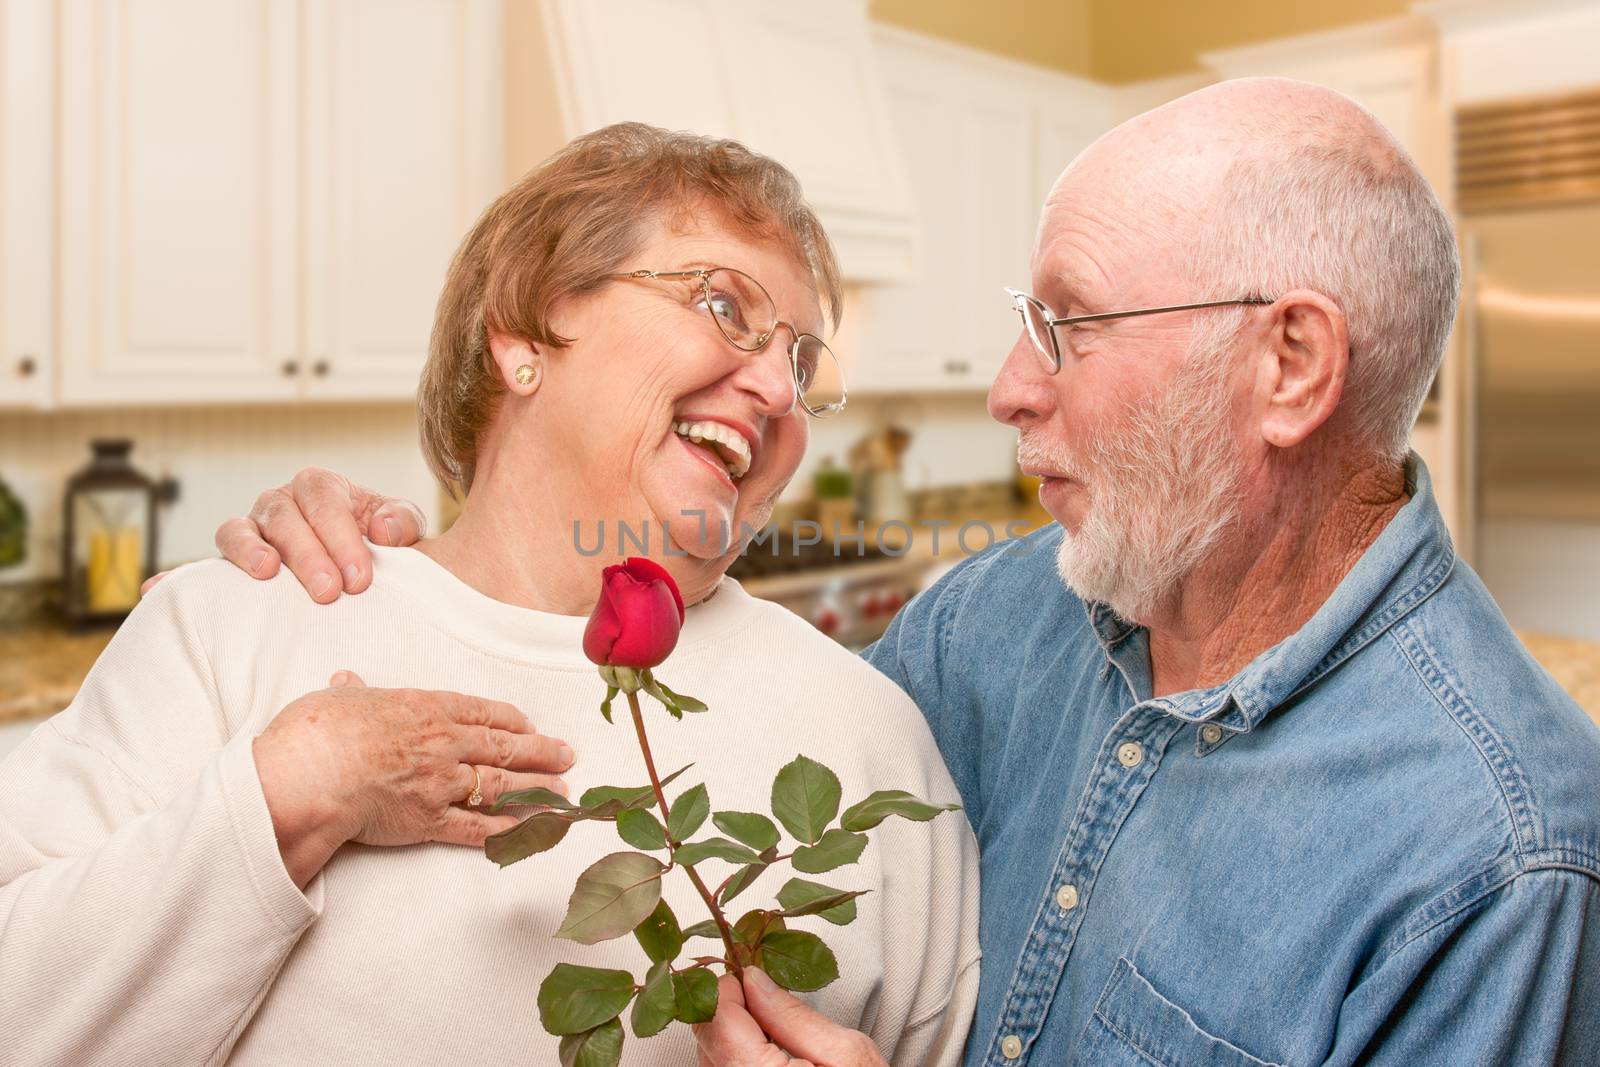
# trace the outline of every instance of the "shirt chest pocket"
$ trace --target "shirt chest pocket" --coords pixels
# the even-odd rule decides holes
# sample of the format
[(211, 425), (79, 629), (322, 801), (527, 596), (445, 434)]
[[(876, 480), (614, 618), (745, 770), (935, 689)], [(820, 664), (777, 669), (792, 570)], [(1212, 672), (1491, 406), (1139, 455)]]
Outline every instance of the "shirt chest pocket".
[(1072, 1063), (1084, 1067), (1263, 1067), (1282, 1067), (1251, 1055), (1236, 1046), (1201, 1029), (1184, 1009), (1163, 997), (1125, 958), (1119, 958), (1074, 1051)]

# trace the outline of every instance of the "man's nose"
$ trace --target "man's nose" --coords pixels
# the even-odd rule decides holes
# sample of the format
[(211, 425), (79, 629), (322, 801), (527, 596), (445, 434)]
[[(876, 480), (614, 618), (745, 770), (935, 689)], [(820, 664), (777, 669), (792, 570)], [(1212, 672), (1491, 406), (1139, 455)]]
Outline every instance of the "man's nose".
[(987, 403), (989, 414), (997, 421), (1019, 429), (1050, 416), (1054, 408), (1054, 393), (1051, 376), (1047, 375), (1039, 355), (1025, 332), (1021, 332), (1009, 352), (988, 393)]

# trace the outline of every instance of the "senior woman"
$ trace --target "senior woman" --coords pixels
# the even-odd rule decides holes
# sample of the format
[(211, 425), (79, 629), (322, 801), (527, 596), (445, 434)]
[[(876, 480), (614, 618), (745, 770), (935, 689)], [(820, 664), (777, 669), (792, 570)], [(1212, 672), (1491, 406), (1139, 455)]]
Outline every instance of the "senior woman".
[[(572, 759), (524, 719), (525, 710), (581, 753), (564, 777), (576, 788), (644, 779), (633, 735), (596, 714), (599, 682), (579, 643), (604, 567), (622, 550), (591, 551), (600, 523), (652, 530), (650, 552), (672, 573), (690, 605), (669, 678), (714, 709), (652, 731), (657, 763), (694, 764), (717, 809), (764, 810), (774, 772), (801, 752), (838, 771), (847, 799), (897, 787), (943, 802), (957, 797), (919, 712), (893, 684), (780, 608), (751, 598), (722, 574), (737, 550), (722, 533), (761, 525), (803, 456), (810, 414), (827, 411), (822, 305), (837, 306), (837, 273), (825, 235), (783, 167), (736, 144), (625, 124), (578, 138), (493, 204), (463, 243), (446, 280), (419, 398), (423, 445), (436, 474), (467, 489), (462, 515), (447, 533), (409, 548), (377, 547), (366, 594), (321, 608), (286, 573), (260, 583), (219, 559), (181, 568), (158, 585), (122, 626), (70, 708), (33, 733), (0, 771), (0, 1063), (556, 1063), (556, 1040), (539, 1029), (533, 994), (555, 961), (638, 970), (643, 958), (631, 937), (586, 947), (553, 938), (578, 872), (618, 844), (608, 823), (578, 823), (561, 847), (501, 871), (473, 845), (516, 820), (466, 804), (549, 779)], [(957, 1063), (977, 991), (976, 856), (970, 828), (955, 814), (924, 824), (890, 820), (838, 882), (868, 890), (855, 925), (830, 934), (842, 976), (810, 999), (820, 1011), (867, 1034), (895, 1064)], [(681, 1025), (624, 1050), (629, 1063), (692, 1064), (695, 1038)], [(703, 908), (687, 880), (668, 879), (663, 896), (686, 923)], [(748, 894), (771, 896), (782, 878), (769, 871)]]

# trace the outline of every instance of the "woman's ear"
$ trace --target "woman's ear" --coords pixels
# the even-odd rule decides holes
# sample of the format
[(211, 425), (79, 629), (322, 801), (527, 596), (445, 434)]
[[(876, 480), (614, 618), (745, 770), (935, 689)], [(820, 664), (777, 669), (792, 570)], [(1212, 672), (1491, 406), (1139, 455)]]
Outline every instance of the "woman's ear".
[(538, 390), (543, 374), (543, 358), (538, 349), (525, 339), (512, 335), (491, 331), (488, 338), (490, 351), (502, 381), (508, 391), (523, 397), (531, 396)]
[(1281, 295), (1271, 308), (1274, 319), (1270, 329), (1268, 349), (1260, 365), (1259, 395), (1263, 400), (1259, 428), (1263, 441), (1277, 448), (1291, 448), (1301, 443), (1331, 417), (1341, 398), (1349, 367), (1348, 327), (1343, 309), (1323, 294), (1309, 290), (1294, 290)]

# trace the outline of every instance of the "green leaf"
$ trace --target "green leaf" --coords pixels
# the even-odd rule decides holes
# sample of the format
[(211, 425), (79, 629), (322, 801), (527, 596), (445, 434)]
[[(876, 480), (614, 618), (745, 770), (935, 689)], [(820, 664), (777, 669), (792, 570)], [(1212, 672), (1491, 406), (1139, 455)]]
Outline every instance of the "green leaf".
[(681, 1022), (692, 1023), (708, 1022), (715, 1014), (718, 1001), (718, 983), (715, 975), (705, 968), (693, 968), (672, 975), (676, 1004), (675, 1015)]
[(797, 917), (815, 914), (834, 925), (845, 925), (856, 919), (857, 911), (855, 899), (868, 891), (843, 891), (802, 879), (792, 878), (778, 892), (777, 899), (784, 909), (780, 914), (786, 917)]
[(617, 1017), (633, 997), (635, 988), (633, 977), (627, 971), (593, 968), (559, 962), (541, 984), (536, 998), (541, 1023), (547, 1032), (557, 1035), (578, 1034)]
[(785, 929), (771, 932), (762, 940), (762, 968), (774, 982), (786, 989), (799, 992), (812, 991), (825, 987), (838, 977), (837, 961), (833, 954), (817, 935), (806, 931)]
[(634, 930), (634, 934), (649, 958), (654, 962), (670, 961), (676, 957), (683, 947), (684, 935), (681, 931), (676, 917), (666, 902), (662, 899), (655, 908)]
[(795, 870), (805, 873), (822, 873), (857, 861), (869, 841), (864, 834), (854, 833), (838, 829), (827, 830), (816, 846), (796, 848), (791, 861)]
[(571, 896), (565, 918), (555, 936), (586, 944), (594, 944), (629, 932), (654, 910), (661, 897), (660, 876), (666, 867), (652, 856), (632, 852), (617, 852), (602, 858), (582, 873)]
[(695, 698), (672, 690), (663, 683), (657, 681), (657, 685), (667, 696), (671, 698), (678, 708), (684, 712), (699, 713), (709, 710), (707, 705)]
[[(622, 801), (621, 808), (638, 807), (647, 807), (654, 802), (654, 790), (649, 784), (638, 787), (597, 786), (586, 791), (580, 796), (579, 805), (584, 808), (596, 808), (611, 800)], [(690, 764), (669, 775), (660, 781), (663, 789), (694, 765)]]
[(682, 935), (685, 940), (692, 937), (702, 937), (716, 939), (721, 937), (720, 929), (714, 920), (709, 919), (695, 923), (688, 927), (682, 929)]
[(663, 705), (670, 714), (676, 719), (682, 720), (683, 712), (672, 695), (659, 684), (649, 669), (641, 671), (641, 686), (646, 693)]
[(592, 1029), (563, 1037), (559, 1045), (558, 1054), (561, 1067), (615, 1067), (620, 1061), (624, 1038), (620, 1020), (612, 1019)]
[(616, 828), (620, 837), (629, 844), (646, 851), (663, 849), (667, 847), (666, 835), (659, 821), (649, 811), (642, 809), (624, 809), (616, 815)]
[(709, 858), (717, 858), (740, 864), (746, 864), (759, 861), (758, 855), (747, 847), (722, 837), (715, 837), (682, 845), (673, 854), (674, 861), (686, 866), (695, 864)]
[(709, 798), (704, 784), (692, 787), (676, 799), (671, 805), (668, 819), (667, 832), (673, 841), (685, 841), (703, 825), (710, 812)]
[(547, 788), (537, 787), (528, 789), (510, 792), (501, 795), (488, 811), (498, 813), (505, 807), (514, 805), (537, 806), (567, 811), (577, 810), (576, 806), (567, 798)]
[(730, 811), (716, 813), (711, 817), (715, 826), (729, 836), (757, 850), (761, 850), (777, 845), (780, 839), (779, 831), (770, 819), (762, 814)]
[(755, 909), (738, 918), (733, 927), (733, 933), (736, 941), (755, 947), (759, 946), (772, 931), (785, 929), (785, 920), (775, 912), (767, 909)]
[(838, 813), (841, 795), (840, 781), (833, 772), (821, 764), (801, 755), (778, 772), (772, 788), (771, 807), (774, 814), (793, 837), (807, 844), (817, 843), (827, 826)]
[(612, 712), (612, 703), (619, 691), (618, 687), (608, 684), (606, 697), (602, 702), (600, 706), (601, 713), (608, 723), (613, 723)]
[(630, 1027), (638, 1038), (647, 1038), (660, 1032), (674, 1019), (676, 1007), (670, 960), (659, 960), (648, 971), (643, 987), (634, 1003), (630, 1019)]
[(573, 822), (572, 817), (556, 812), (541, 812), (528, 817), (516, 826), (489, 836), (485, 841), (484, 850), (487, 857), (503, 867), (554, 847), (565, 837)]
[(769, 866), (767, 863), (754, 863), (744, 867), (730, 879), (721, 894), (719, 904), (725, 905), (750, 887)]
[(924, 801), (903, 790), (881, 790), (873, 793), (864, 800), (845, 810), (840, 821), (840, 826), (849, 831), (865, 831), (877, 826), (888, 816), (898, 816), (915, 821), (927, 821), (946, 811), (961, 809), (959, 804), (935, 804)]

